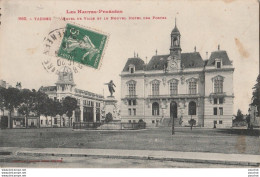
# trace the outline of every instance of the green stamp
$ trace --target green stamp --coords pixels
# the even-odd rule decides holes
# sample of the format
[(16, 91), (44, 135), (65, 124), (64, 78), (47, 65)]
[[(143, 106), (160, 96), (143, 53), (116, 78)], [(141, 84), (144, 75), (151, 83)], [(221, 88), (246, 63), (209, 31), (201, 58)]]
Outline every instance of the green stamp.
[(58, 53), (59, 57), (75, 61), (83, 64), (97, 69), (104, 53), (105, 46), (107, 42), (108, 38), (108, 36), (99, 32), (97, 32), (74, 25), (70, 24), (67, 24), (65, 30), (64, 36), (61, 43)]

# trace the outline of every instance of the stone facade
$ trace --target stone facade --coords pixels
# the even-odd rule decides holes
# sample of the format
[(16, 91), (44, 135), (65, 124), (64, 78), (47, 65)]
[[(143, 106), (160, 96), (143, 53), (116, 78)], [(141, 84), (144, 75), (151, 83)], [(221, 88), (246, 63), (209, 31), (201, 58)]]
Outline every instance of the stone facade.
[(219, 46), (217, 51), (212, 52), (209, 58), (204, 60), (201, 57), (200, 53), (195, 51), (190, 53), (182, 53), (180, 42), (181, 40), (180, 33), (176, 25), (171, 34), (170, 54), (164, 55), (154, 55), (146, 65), (143, 60), (137, 56), (128, 59), (121, 73), (121, 117), (123, 122), (137, 122), (141, 119), (147, 123), (147, 126), (170, 125), (173, 119), (175, 126), (189, 126), (188, 120), (192, 119), (196, 119), (196, 126), (213, 128), (214, 126), (219, 128), (232, 126), (233, 104), (234, 95), (233, 90), (233, 75), (234, 69), (226, 51), (220, 50)]
[(55, 84), (56, 86), (41, 87), (40, 90), (46, 93), (51, 99), (62, 101), (65, 97), (69, 96), (77, 99), (78, 104), (79, 108), (75, 110), (71, 119), (64, 115), (63, 116), (49, 117), (41, 116), (40, 120), (41, 122), (41, 127), (67, 127), (72, 126), (73, 122), (100, 122), (102, 118), (102, 114), (104, 114), (104, 96), (90, 92), (85, 90), (77, 89), (73, 79), (73, 72), (69, 71), (69, 68), (64, 68), (64, 70), (60, 72), (59, 71), (58, 80)]

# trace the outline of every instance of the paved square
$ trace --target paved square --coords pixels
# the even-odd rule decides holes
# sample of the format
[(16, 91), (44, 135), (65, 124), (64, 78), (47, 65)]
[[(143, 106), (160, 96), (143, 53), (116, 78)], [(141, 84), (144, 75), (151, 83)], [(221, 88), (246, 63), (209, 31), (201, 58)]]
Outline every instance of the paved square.
[(77, 148), (100, 149), (118, 149), (141, 150), (163, 150), (172, 151), (195, 152), (205, 152), (235, 154), (253, 154), (260, 155), (260, 145), (259, 130), (255, 130), (249, 134), (249, 130), (227, 129), (212, 129), (194, 128), (192, 131), (188, 128), (176, 128), (176, 132), (175, 135), (171, 135), (171, 127), (160, 128), (159, 128), (136, 131), (74, 131), (68, 128), (52, 128), (30, 129), (12, 129), (0, 130), (0, 146), (5, 147), (17, 147), (40, 148)]

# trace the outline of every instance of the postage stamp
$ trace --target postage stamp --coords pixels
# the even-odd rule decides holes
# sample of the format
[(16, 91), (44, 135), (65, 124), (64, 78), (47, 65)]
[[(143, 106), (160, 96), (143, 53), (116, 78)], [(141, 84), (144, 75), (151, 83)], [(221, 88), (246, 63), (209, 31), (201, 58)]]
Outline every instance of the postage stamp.
[(59, 57), (78, 62), (79, 63), (98, 69), (101, 62), (101, 60), (104, 54), (104, 50), (108, 40), (108, 35), (105, 34), (100, 32), (95, 31), (68, 23), (67, 24), (65, 28), (65, 32), (57, 55)]
[(83, 67), (82, 63), (75, 62), (72, 60), (68, 60), (57, 56), (58, 51), (64, 34), (66, 25), (68, 22), (61, 20), (57, 18), (53, 18), (50, 26), (44, 37), (42, 48), (43, 53), (44, 55), (42, 59), (42, 64), (45, 70), (49, 73), (59, 74), (60, 70), (63, 70), (64, 67), (67, 67), (71, 69), (75, 74), (80, 72), (80, 71)]

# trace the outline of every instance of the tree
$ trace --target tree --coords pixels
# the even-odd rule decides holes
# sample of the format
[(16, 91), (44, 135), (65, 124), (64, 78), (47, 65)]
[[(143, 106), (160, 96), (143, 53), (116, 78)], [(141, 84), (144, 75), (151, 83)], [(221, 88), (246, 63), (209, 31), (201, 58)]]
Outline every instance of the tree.
[(9, 112), (9, 117), (8, 119), (9, 127), (12, 128), (12, 123), (11, 114), (14, 110), (16, 108), (20, 105), (21, 101), (21, 96), (20, 92), (17, 88), (13, 88), (11, 87), (7, 89), (6, 88), (5, 97), (5, 101), (4, 106)]
[(71, 126), (71, 118), (73, 114), (73, 111), (78, 107), (77, 102), (78, 101), (74, 98), (68, 96), (66, 97), (65, 98), (62, 103), (64, 111), (64, 112), (69, 118), (69, 126)]
[(5, 100), (6, 102), (5, 97), (6, 92), (5, 94), (6, 91), (6, 88), (0, 87), (0, 108), (3, 113), (3, 117), (4, 116), (5, 104)]
[(40, 127), (40, 116), (43, 115), (47, 116), (50, 115), (50, 109), (52, 108), (52, 104), (51, 106), (49, 100), (47, 93), (46, 95), (44, 92), (32, 90), (32, 92), (34, 100), (33, 103), (34, 101), (32, 112), (36, 114), (38, 118), (38, 123)]
[(24, 89), (20, 91), (20, 105), (18, 107), (18, 112), (24, 116), (25, 116), (25, 125), (27, 129), (28, 126), (28, 118), (30, 114), (31, 113), (32, 113), (34, 106), (34, 96), (32, 92), (28, 89)]
[(241, 110), (239, 109), (238, 108), (237, 114), (235, 118), (236, 121), (243, 121), (243, 115)]
[(252, 98), (252, 102), (251, 105), (256, 106), (259, 113), (260, 111), (260, 73), (257, 78), (256, 83), (253, 88), (253, 91), (252, 96), (253, 94)]
[[(59, 115), (61, 118), (62, 116), (65, 112), (65, 110), (61, 102), (60, 102), (56, 100), (53, 101), (52, 99), (52, 103), (53, 105), (51, 111), (51, 116), (53, 117), (57, 115)], [(60, 128), (61, 126), (61, 119), (60, 121)]]
[(188, 122), (190, 125), (192, 131), (192, 128), (195, 124), (196, 126), (196, 120), (194, 119), (190, 119)]

